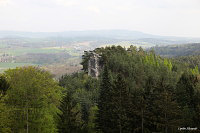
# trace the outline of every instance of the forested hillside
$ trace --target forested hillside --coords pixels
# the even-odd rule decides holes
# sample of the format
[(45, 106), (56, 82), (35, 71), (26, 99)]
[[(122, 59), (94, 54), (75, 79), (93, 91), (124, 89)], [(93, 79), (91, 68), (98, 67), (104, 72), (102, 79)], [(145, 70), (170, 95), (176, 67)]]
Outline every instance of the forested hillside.
[(169, 57), (176, 61), (177, 62), (183, 63), (188, 66), (188, 67), (193, 68), (197, 67), (200, 68), (200, 50), (199, 52), (200, 47), (200, 43), (194, 43), (192, 44), (176, 45), (167, 46), (159, 47), (154, 47), (150, 49), (152, 49), (156, 52), (155, 53), (163, 57)]
[(199, 52), (200, 47), (200, 43), (189, 43), (191, 44), (173, 45), (163, 46), (157, 47), (159, 46), (151, 48), (152, 49), (154, 49), (157, 55), (158, 54), (162, 56), (170, 57), (181, 56), (196, 55), (200, 55), (200, 50)]
[[(144, 52), (141, 48), (138, 50), (132, 46), (127, 50), (121, 47), (108, 47), (104, 49), (96, 49), (97, 53), (101, 54), (104, 62), (104, 69), (100, 84), (100, 94), (98, 104), (97, 118), (96, 125), (98, 129), (104, 132), (167, 132), (177, 132), (178, 127), (197, 127), (200, 125), (199, 120), (199, 92), (198, 69), (193, 69), (186, 67), (185, 63), (177, 62), (169, 59), (156, 56), (154, 52)], [(87, 62), (87, 58), (83, 61)]]
[(53, 79), (49, 73), (38, 68), (34, 67), (23, 67), (5, 71), (1, 76), (0, 81), (0, 132), (7, 133), (11, 132), (50, 133), (58, 132), (61, 133), (150, 133), (154, 132), (173, 133), (180, 132), (181, 128), (185, 127), (194, 132), (200, 132), (200, 94), (199, 71), (198, 66), (190, 68), (188, 63), (172, 59), (164, 58), (157, 55), (152, 51), (146, 52), (141, 48), (138, 49), (132, 45), (127, 49), (120, 46), (110, 46), (112, 47), (98, 48), (93, 51), (101, 56), (100, 62), (103, 67), (99, 78), (93, 78), (87, 74), (88, 66), (88, 61), (91, 55), (86, 52), (82, 59), (83, 71), (69, 75), (63, 73), (63, 75), (58, 82)]
[(153, 35), (140, 32), (136, 31), (122, 30), (96, 30), (92, 31), (78, 31), (56, 32), (28, 32), (6, 31), (0, 31), (0, 73), (1, 73), (10, 68), (32, 65), (33, 66), (40, 66), (41, 68), (51, 72), (56, 78), (60, 78), (64, 73), (71, 74), (78, 71), (81, 67), (80, 63), (81, 61), (81, 56), (85, 50), (92, 50), (99, 47), (104, 47), (113, 45), (117, 46), (119, 45), (126, 48), (132, 45), (139, 47), (148, 48), (155, 46), (160, 46), (178, 44), (183, 44), (187, 43), (200, 42), (199, 38), (170, 37)]

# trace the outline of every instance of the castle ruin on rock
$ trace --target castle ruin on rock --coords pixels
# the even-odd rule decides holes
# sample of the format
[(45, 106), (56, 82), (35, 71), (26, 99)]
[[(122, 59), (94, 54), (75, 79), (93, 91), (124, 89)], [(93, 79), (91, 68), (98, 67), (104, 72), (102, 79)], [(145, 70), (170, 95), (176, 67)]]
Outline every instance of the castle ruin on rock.
[(98, 54), (92, 51), (90, 51), (90, 57), (88, 61), (88, 75), (92, 76), (93, 77), (98, 78), (99, 74), (100, 76), (100, 70), (101, 72), (102, 66), (100, 64), (100, 60), (101, 56)]

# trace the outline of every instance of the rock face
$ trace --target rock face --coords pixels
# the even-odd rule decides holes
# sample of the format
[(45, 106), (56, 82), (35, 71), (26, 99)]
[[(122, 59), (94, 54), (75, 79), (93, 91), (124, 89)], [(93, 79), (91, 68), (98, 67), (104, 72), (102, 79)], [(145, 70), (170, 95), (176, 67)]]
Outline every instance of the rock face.
[(88, 75), (93, 76), (91, 77), (99, 78), (97, 77), (101, 74), (100, 73), (102, 67), (100, 65), (100, 57), (102, 56), (100, 56), (94, 52), (91, 52), (90, 55), (90, 57), (88, 61)]

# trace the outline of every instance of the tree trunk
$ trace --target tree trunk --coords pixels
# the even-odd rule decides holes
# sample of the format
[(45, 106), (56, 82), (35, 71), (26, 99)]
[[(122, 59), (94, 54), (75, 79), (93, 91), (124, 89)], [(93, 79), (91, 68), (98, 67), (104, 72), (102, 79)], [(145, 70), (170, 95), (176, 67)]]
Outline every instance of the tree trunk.
[(28, 118), (29, 120), (28, 111), (28, 107), (27, 109), (27, 133), (29, 132), (29, 127)]
[(166, 120), (165, 127), (165, 133), (169, 132), (168, 131), (167, 122), (167, 116), (165, 112), (165, 122)]
[(122, 118), (122, 102), (121, 89), (120, 90), (120, 133), (122, 133), (121, 118)]
[(144, 112), (142, 108), (141, 110), (141, 127), (142, 133), (144, 133), (144, 123), (143, 114)]

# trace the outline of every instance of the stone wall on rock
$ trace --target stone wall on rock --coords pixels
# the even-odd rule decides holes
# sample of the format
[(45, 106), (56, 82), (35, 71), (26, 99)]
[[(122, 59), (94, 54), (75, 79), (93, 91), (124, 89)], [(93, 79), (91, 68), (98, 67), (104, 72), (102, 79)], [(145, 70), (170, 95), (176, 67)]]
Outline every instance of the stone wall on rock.
[(93, 76), (91, 77), (99, 78), (97, 77), (101, 74), (100, 73), (102, 67), (100, 65), (100, 57), (102, 57), (94, 52), (91, 52), (90, 55), (90, 57), (88, 61), (88, 75)]

